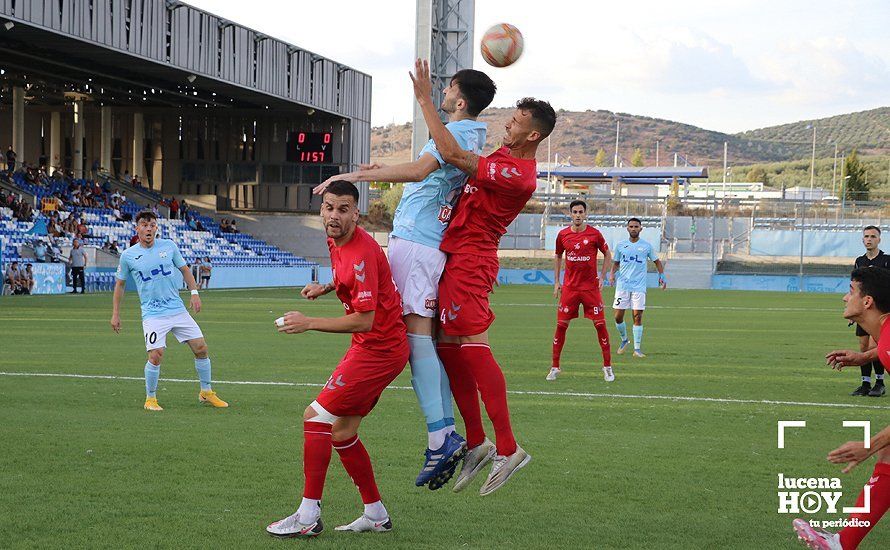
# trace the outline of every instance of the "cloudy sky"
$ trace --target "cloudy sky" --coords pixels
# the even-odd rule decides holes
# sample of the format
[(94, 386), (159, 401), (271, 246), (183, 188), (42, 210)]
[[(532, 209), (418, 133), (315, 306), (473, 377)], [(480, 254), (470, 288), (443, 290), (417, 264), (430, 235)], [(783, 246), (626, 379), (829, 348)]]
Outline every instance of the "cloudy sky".
[[(524, 33), (526, 50), (519, 62), (506, 69), (488, 68), (477, 52), (474, 67), (488, 72), (500, 87), (493, 106), (508, 106), (520, 96), (533, 95), (548, 99), (556, 107), (572, 110), (601, 109), (671, 119), (719, 131), (732, 132), (890, 105), (890, 31), (890, 1), (724, 0), (718, 3), (694, 0), (601, 2), (565, 0), (513, 0), (507, 12), (504, 1), (476, 0), (476, 41), (488, 26), (506, 20)], [(188, 3), (373, 75), (373, 125), (410, 120), (413, 98), (407, 74), (414, 56), (415, 0), (188, 0)]]

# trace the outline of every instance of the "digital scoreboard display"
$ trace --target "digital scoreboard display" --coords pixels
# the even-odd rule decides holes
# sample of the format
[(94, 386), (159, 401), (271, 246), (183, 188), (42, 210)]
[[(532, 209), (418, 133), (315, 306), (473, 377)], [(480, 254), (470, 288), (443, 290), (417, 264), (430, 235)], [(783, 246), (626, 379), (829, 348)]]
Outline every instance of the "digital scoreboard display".
[(329, 164), (333, 163), (332, 147), (333, 133), (329, 132), (313, 132), (293, 131), (288, 133), (287, 148), (287, 161), (306, 164)]

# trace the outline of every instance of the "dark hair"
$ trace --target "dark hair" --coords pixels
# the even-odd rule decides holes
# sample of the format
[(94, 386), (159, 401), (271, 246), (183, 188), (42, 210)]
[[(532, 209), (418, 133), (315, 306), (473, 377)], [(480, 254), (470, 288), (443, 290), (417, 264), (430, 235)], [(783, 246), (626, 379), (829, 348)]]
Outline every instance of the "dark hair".
[(143, 210), (138, 212), (133, 222), (137, 224), (143, 219), (145, 219), (149, 221), (153, 220), (157, 221), (158, 217), (155, 213), (149, 210)]
[(851, 274), (851, 281), (860, 282), (861, 294), (867, 296), (871, 296), (874, 300), (876, 308), (880, 313), (890, 313), (890, 270), (878, 267), (856, 268)]
[(583, 207), (585, 211), (586, 212), (588, 208), (586, 201), (582, 200), (574, 200), (570, 203), (569, 210), (570, 208), (570, 212), (575, 206), (583, 206)]
[(451, 85), (456, 85), (461, 95), (467, 103), (467, 112), (474, 117), (478, 116), (484, 109), (490, 105), (495, 95), (497, 87), (490, 77), (481, 71), (470, 69), (463, 69), (454, 74), (451, 80)]
[(325, 189), (324, 194), (332, 194), (336, 196), (352, 196), (357, 204), (359, 200), (359, 192), (353, 183), (343, 180), (335, 180)]
[(555, 125), (557, 117), (556, 113), (552, 107), (548, 102), (529, 97), (517, 101), (516, 108), (520, 110), (531, 114), (534, 125), (539, 132), (542, 140), (550, 135)]
[(633, 218), (628, 219), (627, 223), (628, 225), (633, 222), (636, 222), (642, 226), (642, 224), (641, 220), (635, 217), (631, 217)]
[(881, 235), (881, 231), (880, 228), (874, 225), (868, 225), (870, 226), (866, 226), (863, 230), (863, 232), (870, 230), (874, 230), (877, 231), (878, 234)]

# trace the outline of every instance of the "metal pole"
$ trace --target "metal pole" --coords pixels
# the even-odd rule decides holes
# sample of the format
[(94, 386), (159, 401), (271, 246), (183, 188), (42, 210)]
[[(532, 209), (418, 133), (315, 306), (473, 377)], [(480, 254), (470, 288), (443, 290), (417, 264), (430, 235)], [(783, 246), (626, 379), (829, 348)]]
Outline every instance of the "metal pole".
[(804, 228), (806, 208), (806, 199), (804, 199), (801, 206), (801, 213), (800, 218), (801, 222), (800, 229), (800, 245), (799, 268), (799, 293), (804, 291), (803, 279), (804, 273), (803, 263), (804, 253)]
[(845, 155), (843, 155), (841, 165), (842, 169), (841, 173), (842, 187), (842, 191), (841, 189), (842, 196), (841, 213), (845, 221), (845, 213), (846, 191), (846, 185), (845, 166), (846, 168), (845, 159)]
[(728, 142), (724, 141), (724, 146), (723, 172), (723, 177), (722, 196), (724, 200), (726, 196), (727, 171), (728, 157)]
[(658, 139), (656, 142), (656, 162), (655, 164), (657, 168), (659, 165), (659, 156), (660, 146), (660, 142)]
[[(834, 159), (833, 169), (832, 184), (832, 195), (835, 195), (836, 191), (837, 160), (838, 152), (838, 146), (836, 142), (835, 146)], [(549, 135), (548, 138), (549, 140)]]
[(811, 174), (810, 189), (812, 192), (814, 185), (815, 163), (816, 138), (816, 127), (817, 126), (813, 125), (813, 134), (812, 149), (811, 170)]
[(619, 145), (620, 125), (620, 120), (616, 120), (616, 134), (615, 149), (614, 162), (613, 167), (618, 167), (618, 162), (619, 154), (618, 149)]

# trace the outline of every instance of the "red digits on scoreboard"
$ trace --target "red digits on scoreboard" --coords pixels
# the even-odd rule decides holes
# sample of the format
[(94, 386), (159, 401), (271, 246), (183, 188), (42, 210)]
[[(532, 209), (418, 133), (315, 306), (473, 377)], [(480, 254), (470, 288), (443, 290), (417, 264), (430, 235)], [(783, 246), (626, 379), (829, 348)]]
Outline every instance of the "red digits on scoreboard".
[(331, 133), (325, 133), (323, 139), (323, 143), (325, 144), (329, 144), (331, 141)]
[(305, 133), (301, 132), (298, 135), (298, 143), (301, 144), (305, 142)]

